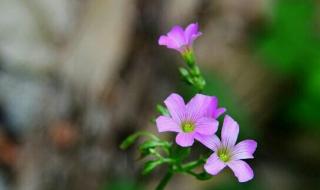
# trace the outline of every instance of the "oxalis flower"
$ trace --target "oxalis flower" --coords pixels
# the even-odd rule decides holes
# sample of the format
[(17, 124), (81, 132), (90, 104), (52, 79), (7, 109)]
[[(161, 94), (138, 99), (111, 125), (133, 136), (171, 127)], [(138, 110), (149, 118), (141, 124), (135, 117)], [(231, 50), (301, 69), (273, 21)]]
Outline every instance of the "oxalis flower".
[(201, 35), (202, 33), (198, 31), (198, 24), (196, 23), (192, 23), (187, 26), (185, 30), (180, 26), (175, 26), (165, 35), (160, 36), (159, 40), (158, 41), (159, 45), (164, 45), (168, 48), (177, 50), (178, 51), (183, 54), (190, 52), (191, 52), (192, 48), (193, 41)]
[(251, 180), (254, 176), (253, 170), (251, 168), (246, 162), (242, 161), (242, 159), (250, 159), (254, 158), (253, 155), (256, 149), (257, 145), (256, 141), (252, 140), (244, 140), (237, 144), (236, 143), (239, 131), (239, 126), (229, 115), (225, 116), (223, 125), (221, 133), (221, 142), (218, 137), (214, 135), (211, 139), (211, 143), (207, 143), (207, 146), (215, 152), (209, 157), (204, 167), (209, 174), (216, 175), (223, 169), (227, 166), (232, 170), (234, 174), (238, 179), (239, 182), (245, 182)]
[(218, 126), (218, 122), (216, 119), (218, 116), (225, 112), (225, 108), (217, 108), (217, 100), (215, 97), (198, 94), (193, 97), (186, 105), (183, 99), (180, 95), (173, 93), (167, 98), (164, 102), (171, 116), (159, 116), (156, 120), (156, 124), (159, 132), (164, 132), (169, 131), (179, 133), (176, 137), (176, 143), (181, 146), (186, 147), (191, 146), (194, 142), (194, 138), (201, 142), (210, 137), (217, 131)]

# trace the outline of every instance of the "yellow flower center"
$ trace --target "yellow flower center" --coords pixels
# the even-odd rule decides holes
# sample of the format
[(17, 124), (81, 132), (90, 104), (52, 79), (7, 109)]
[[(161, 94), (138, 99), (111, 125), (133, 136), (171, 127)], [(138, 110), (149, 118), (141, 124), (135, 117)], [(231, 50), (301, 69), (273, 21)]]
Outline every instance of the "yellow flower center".
[(230, 161), (231, 157), (228, 149), (224, 148), (223, 149), (219, 149), (217, 153), (217, 154), (221, 161), (226, 162)]
[(188, 133), (193, 132), (195, 128), (195, 125), (191, 122), (183, 122), (181, 125), (181, 127), (183, 131), (183, 132)]

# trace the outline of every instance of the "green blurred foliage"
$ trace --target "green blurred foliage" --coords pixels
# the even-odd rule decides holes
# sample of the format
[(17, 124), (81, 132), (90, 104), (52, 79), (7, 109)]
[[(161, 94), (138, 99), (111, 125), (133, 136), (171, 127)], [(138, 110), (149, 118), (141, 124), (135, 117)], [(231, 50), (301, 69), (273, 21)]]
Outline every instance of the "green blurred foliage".
[(320, 42), (317, 34), (316, 21), (316, 15), (318, 6), (315, 0), (280, 0), (274, 2), (273, 12), (270, 23), (266, 25), (263, 31), (258, 32), (254, 41), (254, 48), (263, 59), (266, 64), (283, 77), (290, 80), (293, 84), (293, 88), (279, 99), (284, 102), (279, 103), (279, 110), (283, 111), (284, 119), (300, 126), (307, 127), (320, 130), (318, 109), (320, 105)]
[(316, 10), (315, 0), (280, 0), (275, 2), (271, 19), (271, 21), (264, 32), (260, 34), (256, 40), (258, 47), (259, 53), (266, 59), (266, 63), (278, 70), (279, 70), (285, 73), (298, 72), (302, 69), (305, 69), (305, 64), (314, 65), (317, 57), (319, 57), (319, 45), (318, 40), (315, 36), (315, 23), (314, 21)]

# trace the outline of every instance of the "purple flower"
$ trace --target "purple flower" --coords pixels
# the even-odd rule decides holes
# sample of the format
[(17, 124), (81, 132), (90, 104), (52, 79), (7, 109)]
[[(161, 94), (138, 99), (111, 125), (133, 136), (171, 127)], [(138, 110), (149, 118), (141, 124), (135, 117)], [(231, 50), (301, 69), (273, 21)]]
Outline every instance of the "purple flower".
[(164, 45), (168, 47), (166, 48), (174, 49), (182, 53), (185, 53), (191, 51), (193, 41), (201, 35), (202, 33), (198, 31), (198, 24), (196, 23), (191, 23), (193, 24), (189, 24), (185, 30), (180, 26), (175, 26), (165, 35), (160, 36), (159, 40), (158, 41), (159, 45)]
[(225, 110), (224, 108), (217, 108), (217, 100), (215, 97), (198, 94), (196, 95), (186, 104), (181, 96), (177, 94), (173, 93), (167, 98), (164, 102), (171, 116), (159, 116), (156, 120), (156, 124), (159, 132), (169, 131), (179, 133), (176, 137), (176, 143), (181, 146), (186, 147), (190, 146), (194, 143), (194, 139), (201, 140), (202, 138), (206, 139), (206, 136), (210, 137), (210, 136), (214, 135), (217, 130), (218, 126), (218, 122), (216, 119), (216, 117), (222, 114)]
[(257, 145), (256, 141), (252, 140), (245, 140), (235, 145), (238, 136), (239, 130), (239, 126), (230, 116), (226, 115), (224, 121), (221, 133), (221, 142), (217, 136), (212, 137), (210, 143), (207, 143), (208, 147), (214, 151), (215, 151), (208, 159), (204, 167), (206, 171), (212, 175), (216, 175), (223, 169), (227, 166), (232, 170), (234, 174), (238, 179), (239, 182), (245, 182), (251, 180), (254, 176), (253, 170), (251, 168), (246, 162), (242, 161), (242, 159), (250, 159), (254, 158), (253, 155), (256, 149)]
[(224, 108), (218, 108), (218, 99), (214, 96), (210, 96), (209, 99), (210, 97), (210, 102), (208, 104), (207, 109), (207, 113), (206, 111), (205, 116), (214, 118), (215, 119), (216, 119), (226, 111), (226, 109)]

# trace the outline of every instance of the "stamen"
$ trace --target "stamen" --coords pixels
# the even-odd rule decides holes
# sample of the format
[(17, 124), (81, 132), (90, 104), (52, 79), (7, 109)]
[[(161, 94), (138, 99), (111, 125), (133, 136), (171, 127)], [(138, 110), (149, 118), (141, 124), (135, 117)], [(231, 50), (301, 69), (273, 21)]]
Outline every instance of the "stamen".
[(183, 131), (183, 132), (188, 133), (193, 132), (195, 128), (195, 125), (191, 122), (183, 122), (181, 125), (181, 127)]
[(226, 148), (222, 148), (218, 150), (217, 154), (221, 161), (226, 162), (230, 161), (231, 155), (230, 156), (230, 151)]

